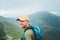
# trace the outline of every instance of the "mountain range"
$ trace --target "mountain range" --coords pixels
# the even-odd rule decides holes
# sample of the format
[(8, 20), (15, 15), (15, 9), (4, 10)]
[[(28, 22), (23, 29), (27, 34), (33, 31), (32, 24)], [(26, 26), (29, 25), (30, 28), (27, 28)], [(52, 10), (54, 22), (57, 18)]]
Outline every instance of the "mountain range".
[[(42, 40), (60, 40), (60, 17), (53, 14), (49, 12), (36, 12), (36, 13), (29, 15), (28, 15), (30, 19), (30, 22), (32, 26), (34, 25), (38, 25), (42, 33), (42, 36), (45, 38)], [(0, 16), (0, 22), (5, 26), (3, 27), (6, 35), (5, 34), (6, 40), (19, 40), (21, 37), (22, 30), (19, 26), (18, 21), (17, 23), (16, 19), (12, 18), (7, 18)], [(1, 25), (0, 27), (1, 29)]]

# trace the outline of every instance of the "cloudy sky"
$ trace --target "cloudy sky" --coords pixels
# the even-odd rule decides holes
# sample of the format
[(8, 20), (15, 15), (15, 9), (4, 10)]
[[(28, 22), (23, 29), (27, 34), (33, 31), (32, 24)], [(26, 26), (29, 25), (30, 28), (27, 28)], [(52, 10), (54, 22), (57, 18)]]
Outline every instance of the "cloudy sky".
[(36, 12), (43, 11), (52, 11), (53, 14), (58, 14), (53, 12), (60, 12), (60, 0), (0, 0), (0, 16), (11, 17), (16, 17), (26, 14), (24, 15), (28, 15)]

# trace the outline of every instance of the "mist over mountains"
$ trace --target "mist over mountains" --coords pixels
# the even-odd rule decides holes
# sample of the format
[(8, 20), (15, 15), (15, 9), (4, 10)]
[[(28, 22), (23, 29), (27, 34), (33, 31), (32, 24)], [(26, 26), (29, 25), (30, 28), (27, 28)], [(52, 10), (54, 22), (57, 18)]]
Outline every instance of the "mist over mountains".
[[(60, 31), (59, 33), (60, 29), (60, 17), (50, 13), (51, 12), (37, 12), (31, 15), (27, 15), (29, 16), (31, 25), (38, 25), (40, 27), (42, 34), (42, 35), (44, 38), (44, 40), (60, 40)], [(7, 18), (0, 16), (0, 22), (3, 23), (4, 27), (3, 27), (6, 33), (6, 37), (7, 39), (6, 40), (10, 39), (11, 40), (19, 40), (21, 37), (21, 30), (17, 21), (15, 20), (17, 19)], [(0, 25), (0, 27), (1, 27), (1, 26)]]

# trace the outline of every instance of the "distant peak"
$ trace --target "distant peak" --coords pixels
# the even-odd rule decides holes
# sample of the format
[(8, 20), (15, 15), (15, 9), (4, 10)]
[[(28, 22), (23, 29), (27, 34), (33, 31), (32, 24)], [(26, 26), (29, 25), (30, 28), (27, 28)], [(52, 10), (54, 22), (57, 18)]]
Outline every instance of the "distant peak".
[(49, 12), (57, 16), (60, 16), (60, 12), (54, 11)]

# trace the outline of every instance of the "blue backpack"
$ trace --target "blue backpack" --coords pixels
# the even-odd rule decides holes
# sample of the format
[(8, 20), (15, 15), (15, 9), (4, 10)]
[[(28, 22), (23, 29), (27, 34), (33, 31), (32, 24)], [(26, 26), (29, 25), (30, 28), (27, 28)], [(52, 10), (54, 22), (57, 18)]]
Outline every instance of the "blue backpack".
[(41, 32), (39, 27), (35, 25), (33, 26), (32, 26), (28, 28), (24, 31), (22, 35), (22, 39), (20, 40), (24, 40), (24, 32), (29, 29), (32, 29), (34, 33), (35, 37), (35, 40), (41, 40)]

